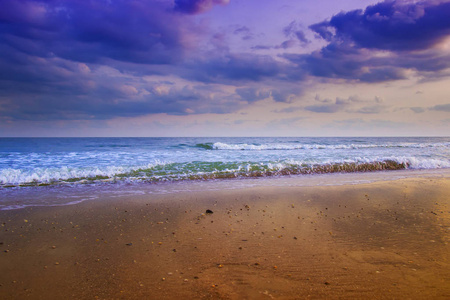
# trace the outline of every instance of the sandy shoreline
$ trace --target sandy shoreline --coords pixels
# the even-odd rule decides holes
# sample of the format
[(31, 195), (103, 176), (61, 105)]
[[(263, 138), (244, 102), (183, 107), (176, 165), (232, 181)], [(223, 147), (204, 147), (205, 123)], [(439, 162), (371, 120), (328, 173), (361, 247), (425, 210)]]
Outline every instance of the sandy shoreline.
[[(0, 298), (7, 299), (96, 299), (199, 299), (298, 299), (307, 298), (448, 299), (450, 295), (450, 253), (448, 244), (450, 237), (450, 177), (416, 177), (354, 185), (297, 187), (293, 186), (252, 187), (217, 191), (196, 191), (163, 195), (136, 195), (90, 201), (70, 206), (30, 208), (0, 212)], [(214, 213), (205, 214), (207, 208)]]

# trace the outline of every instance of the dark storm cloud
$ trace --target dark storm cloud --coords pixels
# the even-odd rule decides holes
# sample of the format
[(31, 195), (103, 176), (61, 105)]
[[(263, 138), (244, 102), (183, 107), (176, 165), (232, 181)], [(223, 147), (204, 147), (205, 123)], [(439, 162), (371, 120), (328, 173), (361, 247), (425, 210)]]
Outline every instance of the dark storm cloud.
[[(328, 45), (320, 50), (307, 55), (286, 55), (285, 57), (298, 64), (300, 68), (314, 76), (330, 78), (339, 78), (369, 82), (379, 82), (406, 78), (405, 69), (411, 69), (421, 71), (440, 71), (450, 67), (449, 53), (442, 53), (436, 46), (450, 36), (450, 2), (436, 1), (423, 1), (419, 2), (401, 1), (386, 1), (368, 7), (364, 10), (356, 10), (348, 12), (343, 12), (326, 21), (309, 26), (318, 36), (327, 41)], [(376, 55), (380, 51), (387, 51), (387, 55)]]
[(357, 44), (358, 47), (372, 49), (377, 49), (399, 51), (423, 50), (432, 47), (447, 37), (450, 33), (450, 2), (426, 1), (413, 2), (397, 1), (386, 1), (367, 7), (364, 11), (360, 10), (356, 10), (348, 12), (343, 12), (331, 18), (331, 20), (312, 25), (310, 28), (326, 40), (332, 42), (337, 39), (342, 40), (350, 40)]
[(221, 5), (225, 5), (229, 3), (229, 0), (175, 0), (175, 10), (185, 13), (190, 14), (197, 14), (205, 12), (209, 10), (215, 5), (219, 4)]

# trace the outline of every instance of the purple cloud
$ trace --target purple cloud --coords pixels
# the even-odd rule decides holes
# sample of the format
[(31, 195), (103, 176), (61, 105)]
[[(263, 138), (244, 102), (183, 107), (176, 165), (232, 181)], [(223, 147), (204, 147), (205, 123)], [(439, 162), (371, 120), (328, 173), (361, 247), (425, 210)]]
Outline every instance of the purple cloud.
[[(450, 36), (450, 2), (436, 1), (407, 2), (402, 1), (385, 1), (361, 10), (356, 10), (348, 12), (343, 12), (326, 21), (311, 25), (310, 29), (329, 43), (326, 47), (307, 55), (293, 55), (285, 56), (304, 70), (315, 76), (330, 78), (340, 78), (370, 82), (379, 82), (406, 78), (406, 69), (414, 69), (420, 71), (442, 71), (450, 66), (449, 53), (443, 53), (436, 46)], [(388, 55), (380, 56), (376, 55), (376, 51), (387, 51)]]
[(361, 108), (356, 111), (357, 113), (370, 114), (377, 114), (384, 113), (388, 111), (386, 106), (382, 105), (374, 105), (372, 106), (366, 106)]
[(291, 38), (295, 38), (299, 40), (302, 44), (307, 44), (311, 42), (306, 38), (306, 37), (303, 31), (299, 29), (300, 26), (294, 21), (292, 21), (289, 25), (283, 28), (283, 32), (285, 36)]
[(189, 33), (185, 30), (193, 26), (185, 17), (171, 12), (170, 6), (161, 2), (145, 1), (141, 0), (133, 1), (119, 0), (109, 3), (97, 1), (50, 1), (34, 0), (26, 1), (20, 0), (16, 1), (0, 0), (0, 41), (5, 45), (9, 45), (13, 50), (43, 57), (57, 56), (67, 59), (85, 62), (98, 62), (105, 58), (136, 63), (170, 63), (176, 61), (184, 55), (185, 49), (189, 47)]
[[(293, 54), (294, 45), (305, 45), (310, 43), (300, 25), (294, 21), (279, 32), (281, 44), (273, 46), (256, 46), (252, 49), (277, 49), (277, 54), (289, 48), (291, 54), (260, 55), (240, 45), (238, 53), (232, 41), (256, 38), (254, 25), (236, 24), (229, 33), (225, 30), (214, 31), (196, 15), (207, 11), (216, 5), (227, 5), (229, 0), (166, 1), (130, 0), (95, 1), (44, 0), (0, 0), (0, 110), (3, 118), (36, 120), (57, 119), (106, 119), (118, 116), (134, 116), (157, 113), (181, 115), (196, 113), (226, 113), (239, 110), (243, 104), (268, 98), (281, 102), (290, 102), (303, 92), (305, 78), (317, 77), (343, 79), (370, 83), (406, 78), (409, 68), (424, 73), (424, 78), (438, 76), (439, 71), (450, 67), (450, 54), (442, 52), (437, 45), (450, 36), (450, 3), (439, 1), (408, 2), (391, 1), (369, 6), (365, 11), (359, 10), (339, 14), (326, 21), (313, 25), (309, 28), (328, 42), (327, 46), (312, 53)], [(346, 104), (336, 102), (306, 106), (305, 110), (328, 113), (346, 110)], [(375, 113), (381, 107), (368, 107), (360, 112)], [(434, 110), (446, 111), (446, 106), (436, 106)], [(376, 55), (378, 50), (389, 55)], [(159, 77), (151, 82), (147, 77)], [(158, 89), (164, 84), (165, 91)]]
[(229, 0), (175, 0), (175, 10), (178, 11), (189, 14), (199, 14), (205, 12), (209, 10), (215, 5), (227, 5), (229, 2)]
[(301, 111), (305, 108), (298, 106), (290, 106), (292, 107), (288, 107), (281, 109), (277, 110), (273, 110), (272, 112), (277, 113), (291, 113), (299, 111)]
[[(45, 120), (78, 119), (88, 120), (93, 119), (110, 119), (116, 117), (133, 117), (151, 114), (164, 113), (171, 115), (179, 115), (211, 113), (221, 114), (238, 110), (243, 104), (240, 98), (212, 85), (188, 85), (158, 82), (136, 84), (136, 79), (132, 79), (108, 77), (103, 81), (98, 77), (96, 81), (96, 86), (82, 90), (82, 82), (67, 84), (59, 89), (50, 85), (52, 93), (47, 93), (48, 83), (40, 90), (26, 90), (18, 93), (14, 101), (4, 101), (2, 95), (5, 91), (0, 91), (0, 106), (10, 119), (23, 120)], [(211, 94), (217, 95), (217, 99), (211, 99)], [(96, 75), (101, 78), (102, 73)]]
[(436, 105), (430, 108), (432, 110), (444, 112), (450, 112), (450, 103), (446, 104)]
[(305, 33), (299, 29), (300, 26), (293, 20), (289, 25), (285, 26), (282, 31), (283, 35), (288, 39), (277, 45), (255, 45), (250, 49), (257, 50), (282, 49), (288, 49), (294, 47), (297, 43), (303, 46), (311, 42), (306, 37)]
[[(24, 120), (85, 119), (106, 119), (118, 116), (135, 116), (156, 113), (174, 114), (178, 115), (196, 113), (226, 113), (238, 110), (244, 101), (257, 101), (262, 94), (253, 99), (243, 99), (239, 94), (205, 86), (201, 82), (210, 83), (233, 84), (237, 82), (256, 81), (277, 77), (282, 71), (280, 64), (270, 56), (230, 53), (224, 37), (221, 45), (214, 45), (216, 51), (210, 53), (200, 49), (197, 42), (203, 37), (205, 29), (195, 23), (191, 14), (198, 13), (215, 4), (226, 4), (228, 1), (178, 1), (175, 6), (170, 2), (138, 0), (117, 0), (108, 2), (96, 1), (86, 1), (0, 0), (0, 107), (3, 118)], [(154, 92), (158, 83), (146, 82), (141, 79), (147, 75), (170, 76), (190, 82), (170, 87), (163, 93)], [(242, 25), (236, 34), (250, 34), (248, 28)]]
[(282, 71), (282, 64), (278, 62), (270, 56), (264, 55), (238, 54), (228, 54), (221, 56), (216, 56), (212, 54), (205, 60), (196, 60), (194, 65), (191, 66), (192, 73), (188, 75), (188, 78), (198, 80), (204, 82), (215, 82), (230, 83), (234, 81), (248, 81), (260, 81), (266, 78), (276, 78)]
[(253, 39), (253, 35), (250, 30), (247, 26), (242, 26), (240, 27), (239, 27), (233, 31), (233, 34), (237, 35), (241, 35), (243, 41), (244, 40), (249, 40)]
[(450, 2), (436, 1), (404, 2), (406, 1), (386, 1), (367, 7), (364, 11), (356, 10), (348, 12), (343, 12), (331, 18), (331, 20), (312, 25), (310, 28), (326, 40), (331, 42), (340, 41), (351, 41), (357, 44), (359, 48), (377, 49), (399, 51), (408, 51), (428, 49), (434, 46), (440, 42), (450, 34)]
[(420, 107), (410, 107), (409, 109), (416, 113), (422, 113), (426, 111), (426, 108)]
[(338, 98), (335, 99), (337, 100), (333, 103), (329, 103), (317, 105), (313, 105), (307, 106), (304, 108), (307, 112), (308, 111), (319, 113), (333, 113), (344, 110), (344, 109), (348, 107), (349, 103), (349, 101)]
[(260, 89), (253, 87), (244, 87), (236, 89), (236, 94), (240, 96), (242, 100), (249, 101), (247, 102), (252, 102), (264, 99), (270, 97), (270, 91), (266, 89)]
[(380, 98), (377, 97), (373, 100), (363, 100), (356, 96), (351, 96), (347, 98), (341, 98), (337, 97), (334, 101), (328, 98), (322, 99), (316, 94), (315, 101), (321, 103), (313, 105), (306, 106), (302, 109), (317, 113), (334, 113), (342, 111), (348, 113), (377, 114), (383, 113), (388, 111), (387, 106), (378, 104), (365, 106), (358, 108), (357, 107), (364, 103), (369, 103), (371, 102), (380, 103)]

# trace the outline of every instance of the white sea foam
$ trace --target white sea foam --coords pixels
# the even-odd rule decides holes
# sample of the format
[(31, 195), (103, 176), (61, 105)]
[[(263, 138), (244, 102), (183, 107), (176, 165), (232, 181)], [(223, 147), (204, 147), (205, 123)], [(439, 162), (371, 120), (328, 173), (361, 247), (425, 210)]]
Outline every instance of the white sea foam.
[[(201, 162), (200, 164), (186, 163), (171, 164), (160, 162), (142, 166), (128, 167), (118, 166), (83, 168), (70, 168), (65, 166), (60, 168), (15, 169), (10, 168), (0, 170), (0, 185), (4, 185), (43, 184), (63, 182), (83, 182), (83, 180), (146, 180), (167, 181), (194, 178), (207, 178), (229, 174), (233, 174), (237, 177), (242, 176), (252, 176), (254, 172), (260, 172), (260, 174), (283, 173), (302, 173), (306, 170), (325, 170), (329, 166), (344, 166), (340, 170), (346, 171), (345, 165), (376, 165), (392, 161), (411, 169), (429, 169), (450, 168), (450, 161), (444, 159), (397, 156), (387, 156), (385, 157), (361, 157), (338, 159), (316, 159), (300, 160), (290, 159), (274, 162), (263, 162), (221, 163), (219, 169), (216, 163)], [(347, 170), (353, 170), (352, 166)]]
[(130, 167), (116, 166), (97, 167), (85, 168), (72, 168), (65, 166), (58, 168), (46, 168), (24, 169), (15, 169), (9, 168), (0, 170), (0, 185), (17, 185), (35, 183), (53, 183), (55, 182), (72, 180), (76, 181), (80, 181), (84, 179), (94, 179), (97, 177), (102, 177), (113, 178), (116, 176), (129, 173), (143, 169), (150, 169), (168, 164), (163, 162), (154, 162), (156, 163), (139, 166)]
[(280, 143), (260, 144), (257, 145), (253, 144), (248, 144), (244, 143), (240, 144), (230, 144), (219, 142), (217, 142), (212, 145), (212, 149), (217, 150), (260, 150), (258, 151), (267, 150), (294, 150), (303, 149), (307, 150), (322, 149), (356, 149), (379, 148), (450, 148), (450, 143), (406, 143), (362, 144), (338, 144), (334, 145), (318, 144), (284, 144)]

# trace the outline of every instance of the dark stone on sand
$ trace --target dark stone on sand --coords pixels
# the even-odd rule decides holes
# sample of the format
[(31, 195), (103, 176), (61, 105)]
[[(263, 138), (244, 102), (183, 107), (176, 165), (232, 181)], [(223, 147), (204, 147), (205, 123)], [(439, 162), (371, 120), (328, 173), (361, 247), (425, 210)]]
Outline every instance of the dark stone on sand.
[(206, 214), (213, 214), (213, 211), (209, 209), (207, 209), (206, 212)]

